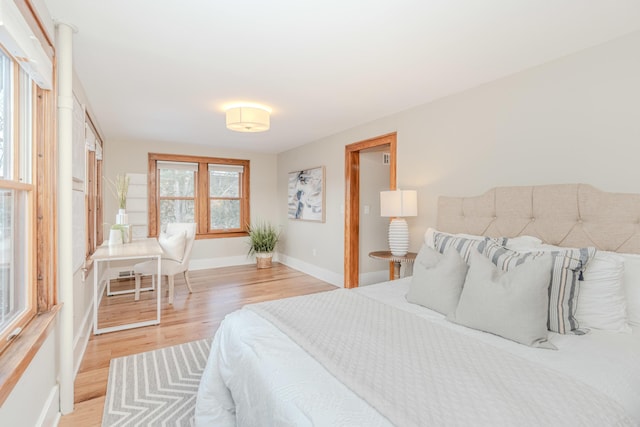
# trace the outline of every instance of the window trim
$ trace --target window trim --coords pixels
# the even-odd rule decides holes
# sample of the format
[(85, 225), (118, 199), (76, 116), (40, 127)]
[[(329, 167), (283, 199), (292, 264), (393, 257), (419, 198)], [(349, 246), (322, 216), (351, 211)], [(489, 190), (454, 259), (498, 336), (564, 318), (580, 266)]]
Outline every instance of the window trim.
[[(222, 238), (247, 236), (250, 217), (250, 160), (173, 154), (148, 153), (148, 235), (156, 238), (159, 234), (159, 185), (159, 174), (157, 166), (157, 161), (165, 161), (198, 163), (198, 170), (196, 174), (195, 202), (197, 230), (196, 239)], [(220, 230), (210, 230), (209, 197), (209, 164), (243, 166), (244, 170), (241, 185), (241, 228), (228, 231)]]
[(0, 406), (4, 403), (48, 336), (53, 330), (54, 321), (60, 308), (56, 300), (57, 279), (56, 281), (57, 247), (56, 238), (57, 210), (56, 193), (57, 149), (54, 143), (55, 117), (54, 99), (55, 85), (53, 90), (45, 90), (35, 86), (34, 95), (33, 146), (34, 165), (32, 169), (33, 177), (35, 183), (32, 198), (34, 205), (34, 224), (32, 240), (34, 257), (31, 266), (34, 283), (32, 290), (35, 294), (36, 302), (34, 314), (22, 327), (22, 331), (0, 354)]
[(86, 233), (85, 268), (91, 266), (93, 262), (91, 256), (103, 242), (103, 224), (104, 220), (102, 206), (103, 195), (102, 174), (102, 158), (98, 155), (98, 151), (104, 150), (104, 142), (93, 121), (88, 111), (85, 111), (85, 141), (87, 137), (87, 129), (91, 130), (95, 138), (95, 148), (92, 150), (85, 146), (85, 197)]
[[(33, 147), (32, 183), (34, 187), (32, 195), (34, 225), (30, 242), (34, 256), (31, 266), (34, 283), (32, 289), (36, 296), (36, 314), (24, 325), (21, 333), (0, 354), (0, 406), (2, 406), (50, 333), (54, 332), (55, 320), (60, 307), (57, 303), (57, 277), (56, 273), (57, 257), (57, 196), (56, 192), (57, 162), (57, 151), (55, 133), (55, 96), (57, 92), (57, 83), (54, 77), (52, 90), (45, 90), (34, 84), (32, 109), (33, 113), (32, 127)], [(36, 37), (49, 58), (55, 63), (55, 48), (51, 39), (48, 35), (42, 20), (28, 0), (15, 0), (17, 5), (29, 28)]]

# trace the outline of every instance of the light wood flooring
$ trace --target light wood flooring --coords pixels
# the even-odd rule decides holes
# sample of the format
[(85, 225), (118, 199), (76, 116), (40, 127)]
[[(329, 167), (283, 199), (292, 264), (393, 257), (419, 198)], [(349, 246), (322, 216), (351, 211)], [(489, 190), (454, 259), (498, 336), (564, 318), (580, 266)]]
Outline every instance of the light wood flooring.
[[(91, 336), (78, 374), (75, 381), (75, 412), (61, 418), (60, 426), (100, 426), (106, 391), (110, 359), (161, 348), (213, 336), (224, 316), (246, 304), (335, 289), (334, 286), (275, 262), (272, 269), (258, 269), (253, 265), (249, 265), (194, 271), (189, 274), (194, 294), (189, 293), (180, 275), (176, 277), (174, 306), (168, 305), (166, 295), (163, 299), (161, 325)], [(110, 303), (99, 314), (110, 315), (109, 310), (117, 311), (119, 316), (133, 316), (137, 314), (123, 312), (120, 304)]]

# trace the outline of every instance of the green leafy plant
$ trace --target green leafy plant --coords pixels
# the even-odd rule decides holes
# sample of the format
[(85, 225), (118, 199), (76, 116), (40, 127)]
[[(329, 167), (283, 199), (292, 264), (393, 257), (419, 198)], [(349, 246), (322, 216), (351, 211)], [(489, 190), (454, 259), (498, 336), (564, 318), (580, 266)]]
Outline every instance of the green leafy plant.
[(104, 179), (110, 184), (109, 188), (116, 198), (118, 205), (120, 209), (125, 209), (130, 178), (124, 174), (117, 174), (114, 182), (106, 178)]
[(279, 239), (279, 231), (275, 226), (266, 221), (262, 221), (248, 226), (249, 236), (250, 240), (249, 245), (249, 250), (248, 255), (251, 255), (255, 253), (268, 253), (273, 252)]

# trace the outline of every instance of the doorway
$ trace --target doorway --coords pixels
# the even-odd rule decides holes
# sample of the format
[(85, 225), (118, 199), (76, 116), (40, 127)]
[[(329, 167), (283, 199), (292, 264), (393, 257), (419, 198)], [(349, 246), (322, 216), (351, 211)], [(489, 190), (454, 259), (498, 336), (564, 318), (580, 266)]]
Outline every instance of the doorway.
[(397, 137), (396, 132), (351, 144), (345, 147), (345, 220), (344, 249), (345, 258), (344, 265), (344, 288), (357, 288), (359, 281), (360, 211), (360, 153), (382, 147), (389, 153), (389, 190), (396, 190), (396, 157)]

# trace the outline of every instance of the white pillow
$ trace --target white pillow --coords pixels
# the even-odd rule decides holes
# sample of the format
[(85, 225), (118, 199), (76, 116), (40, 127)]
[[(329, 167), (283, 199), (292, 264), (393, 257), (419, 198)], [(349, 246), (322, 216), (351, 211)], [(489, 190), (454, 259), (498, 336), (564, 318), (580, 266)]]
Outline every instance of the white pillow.
[(467, 264), (453, 247), (448, 248), (443, 254), (423, 244), (414, 263), (412, 281), (406, 297), (408, 302), (421, 305), (446, 315), (456, 308), (467, 272)]
[(623, 284), (626, 295), (628, 319), (629, 324), (636, 326), (640, 326), (640, 255), (630, 254), (619, 254), (624, 260), (624, 267)]
[(547, 254), (526, 262), (508, 271), (501, 271), (488, 258), (477, 252), (472, 252), (469, 257), (470, 265), (457, 308), (447, 318), (452, 321), (476, 329), (492, 333), (532, 347), (555, 348), (547, 339), (548, 333), (547, 328), (548, 292), (551, 264), (551, 256)]
[(576, 313), (575, 317), (581, 327), (628, 333), (632, 330), (627, 323), (627, 303), (623, 285), (624, 269), (624, 258), (614, 253), (599, 251), (587, 266), (584, 272), (584, 280), (580, 282)]
[[(589, 261), (583, 274), (583, 280), (579, 282), (579, 286), (575, 317), (580, 327), (627, 333), (631, 332), (629, 324), (627, 301), (624, 284), (626, 281), (633, 282), (632, 278), (625, 281), (626, 271), (626, 263), (637, 265), (636, 282), (640, 285), (640, 256), (629, 255), (630, 259), (626, 261), (622, 254), (597, 250), (595, 257)], [(534, 244), (529, 247), (522, 246), (519, 252), (542, 251), (550, 251), (570, 249), (547, 244)], [(640, 325), (640, 286), (637, 287), (637, 305), (638, 321)], [(511, 246), (510, 238), (506, 247)]]
[(509, 249), (517, 251), (521, 251), (536, 248), (542, 244), (542, 240), (536, 237), (524, 235), (513, 238), (509, 238), (505, 239), (504, 245)]
[(172, 259), (176, 261), (181, 262), (184, 254), (186, 242), (186, 230), (181, 232), (173, 235), (169, 235), (165, 233), (161, 233), (158, 241), (163, 251), (163, 258)]

